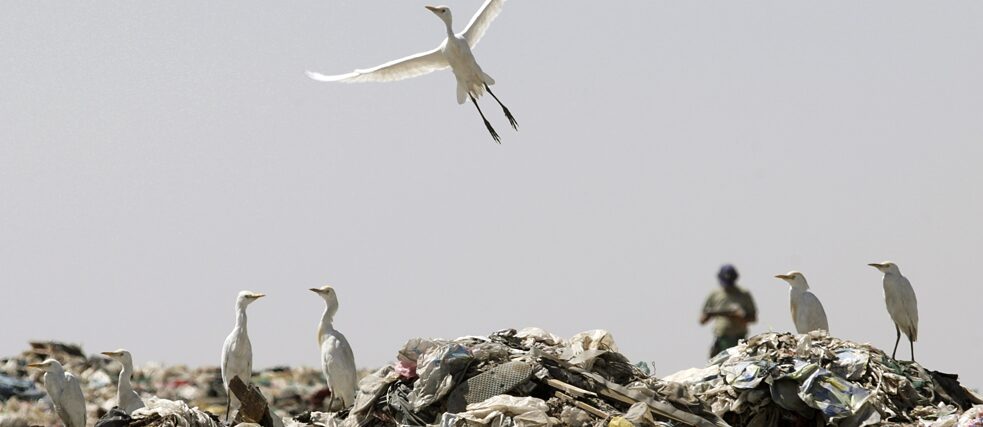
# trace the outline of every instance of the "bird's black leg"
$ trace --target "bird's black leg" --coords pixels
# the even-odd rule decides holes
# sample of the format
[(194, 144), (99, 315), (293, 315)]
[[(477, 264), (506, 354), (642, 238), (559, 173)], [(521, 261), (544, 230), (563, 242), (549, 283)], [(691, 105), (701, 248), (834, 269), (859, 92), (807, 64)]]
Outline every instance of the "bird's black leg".
[(896, 353), (898, 345), (900, 340), (901, 334), (900, 330), (896, 324), (896, 331), (897, 335), (896, 342), (894, 347), (894, 351), (892, 353), (892, 358), (895, 359), (896, 357)]
[(231, 409), (231, 402), (232, 396), (231, 391), (227, 391), (228, 395), (228, 399), (226, 415), (226, 422), (228, 425)]
[(909, 336), (909, 340), (911, 352), (911, 361), (914, 362), (915, 362), (913, 346), (913, 343)]
[(508, 119), (512, 127), (516, 130), (518, 130), (518, 126), (516, 120), (510, 112), (508, 108), (500, 101), (487, 84), (484, 84), (486, 89), (493, 97), (499, 104), (502, 108), (504, 113)]
[(469, 94), (470, 99), (476, 107), (483, 120), (486, 127), (495, 141), (500, 144), (500, 137), (491, 125), (484, 115), (477, 102), (473, 95)]

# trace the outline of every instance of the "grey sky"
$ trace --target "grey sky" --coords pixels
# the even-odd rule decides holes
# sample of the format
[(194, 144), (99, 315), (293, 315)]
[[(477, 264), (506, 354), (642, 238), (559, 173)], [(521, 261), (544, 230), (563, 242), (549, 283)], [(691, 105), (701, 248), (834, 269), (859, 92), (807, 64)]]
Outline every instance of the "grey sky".
[[(304, 77), (304, 69), (338, 74), (431, 48), (442, 40), (442, 24), (417, 1), (171, 2), (10, 2), (0, 16), (0, 281), (2, 295), (0, 355), (17, 353), (33, 338), (81, 342), (89, 352), (128, 347), (138, 362), (217, 364), (223, 339), (232, 328), (235, 292), (246, 288), (270, 295), (249, 307), (256, 366), (317, 363), (314, 334), (323, 302), (305, 289), (331, 282), (342, 301), (336, 326), (348, 335), (361, 366), (381, 366), (412, 335), (452, 337), (534, 324), (566, 337), (585, 329), (608, 328), (629, 358), (654, 362), (660, 375), (703, 363), (710, 340), (710, 329), (697, 326), (697, 312), (721, 262), (734, 262), (757, 299), (761, 317), (753, 331), (791, 330), (787, 286), (772, 275), (801, 269), (825, 304), (833, 334), (890, 349), (895, 335), (881, 296), (880, 274), (865, 263), (887, 259), (897, 261), (918, 292), (921, 318), (917, 357), (928, 368), (959, 373), (969, 385), (982, 386), (979, 267), (983, 250), (983, 143), (983, 3), (886, 1), (612, 2), (511, 1), (475, 52), (480, 63), (498, 82), (495, 91), (519, 119), (521, 132), (513, 132), (491, 98), (481, 100), (504, 145), (494, 145), (471, 105), (457, 106), (449, 71), (399, 83), (372, 85), (319, 84)], [(461, 29), (480, 1), (450, 0)]]

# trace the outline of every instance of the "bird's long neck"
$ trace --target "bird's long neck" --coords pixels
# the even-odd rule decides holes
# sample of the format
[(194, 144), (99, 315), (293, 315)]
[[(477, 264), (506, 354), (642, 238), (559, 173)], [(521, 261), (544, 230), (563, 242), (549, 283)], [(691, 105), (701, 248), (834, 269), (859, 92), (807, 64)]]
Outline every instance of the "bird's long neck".
[(246, 307), (244, 306), (237, 305), (236, 310), (236, 318), (235, 329), (240, 330), (244, 332), (247, 330), (247, 324)]
[(332, 310), (331, 307), (326, 307), (321, 319), (319, 329), (324, 330), (333, 329), (333, 318), (335, 314), (336, 310)]
[(317, 335), (318, 341), (320, 346), (323, 337), (325, 333), (333, 330), (333, 318), (336, 312), (336, 309), (332, 309), (332, 307), (328, 306), (323, 313), (322, 318), (319, 324)]
[(454, 35), (452, 19), (448, 18), (442, 21), (445, 23), (446, 30), (448, 37), (453, 37)]
[(127, 396), (134, 391), (131, 384), (132, 371), (133, 371), (132, 363), (123, 363), (123, 367), (120, 372), (118, 386), (118, 394), (117, 398), (119, 403), (123, 400), (124, 396)]

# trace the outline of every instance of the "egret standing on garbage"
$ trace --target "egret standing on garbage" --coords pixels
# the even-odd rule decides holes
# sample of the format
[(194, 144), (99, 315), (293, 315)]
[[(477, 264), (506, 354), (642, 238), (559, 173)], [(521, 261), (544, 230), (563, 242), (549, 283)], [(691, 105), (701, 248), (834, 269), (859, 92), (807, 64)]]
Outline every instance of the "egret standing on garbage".
[(228, 402), (226, 416), (227, 421), (233, 408), (233, 401), (237, 410), (239, 404), (238, 400), (234, 397), (229, 388), (230, 381), (235, 377), (239, 377), (241, 381), (247, 384), (251, 383), (252, 365), (252, 351), (247, 329), (246, 307), (253, 302), (266, 295), (249, 291), (243, 291), (238, 294), (235, 305), (236, 317), (235, 325), (233, 330), (224, 342), (221, 364), (221, 371), (223, 383), (228, 396)]
[(896, 341), (891, 358), (895, 358), (902, 331), (908, 337), (911, 351), (911, 361), (915, 361), (914, 357), (913, 342), (917, 341), (918, 323), (917, 298), (908, 279), (902, 276), (897, 265), (892, 262), (886, 261), (881, 263), (873, 263), (867, 264), (884, 273), (883, 280), (884, 297), (889, 314), (896, 327)]
[(342, 402), (342, 409), (350, 407), (354, 403), (356, 382), (356, 368), (352, 349), (345, 336), (333, 327), (333, 317), (337, 312), (339, 305), (335, 290), (329, 284), (319, 288), (309, 289), (321, 296), (327, 305), (318, 328), (317, 337), (321, 353), (322, 370), (331, 393), (328, 410), (331, 411), (336, 398)]
[(29, 364), (28, 367), (41, 369), (45, 372), (43, 376), (44, 386), (55, 407), (56, 412), (66, 427), (86, 427), (86, 409), (84, 397), (80, 384), (75, 376), (65, 371), (63, 367), (57, 360), (48, 359), (40, 363)]
[(100, 353), (121, 363), (122, 369), (119, 374), (117, 398), (117, 406), (128, 415), (131, 415), (133, 411), (145, 407), (144, 403), (137, 393), (132, 389), (131, 380), (133, 369), (131, 353), (124, 349), (117, 349), (119, 350), (107, 352)]
[(819, 299), (811, 292), (808, 284), (803, 274), (797, 271), (791, 271), (787, 273), (774, 276), (785, 281), (790, 285), (790, 296), (791, 314), (797, 333), (802, 334), (808, 333), (815, 330), (822, 330), (829, 331), (827, 317), (823, 307)]
[(476, 62), (472, 50), (484, 35), (493, 20), (501, 13), (505, 0), (486, 0), (462, 33), (454, 34), (451, 10), (447, 7), (426, 6), (426, 8), (438, 16), (445, 25), (447, 38), (435, 49), (388, 62), (373, 68), (356, 70), (350, 73), (328, 76), (307, 70), (307, 75), (314, 80), (326, 82), (390, 82), (419, 76), (450, 67), (457, 80), (457, 102), (462, 105), (468, 97), (477, 109), (487, 129), (495, 141), (500, 143), (500, 137), (486, 118), (476, 100), (487, 90), (502, 108), (512, 127), (517, 130), (517, 122), (509, 110), (489, 88), (496, 83)]

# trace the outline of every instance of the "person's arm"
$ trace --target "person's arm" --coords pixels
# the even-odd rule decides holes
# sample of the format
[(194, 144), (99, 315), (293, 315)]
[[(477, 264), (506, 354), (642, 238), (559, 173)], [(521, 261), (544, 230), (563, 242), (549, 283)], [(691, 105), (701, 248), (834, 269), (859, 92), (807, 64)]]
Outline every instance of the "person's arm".
[(709, 321), (711, 317), (709, 313), (704, 312), (702, 313), (701, 313), (699, 321), (700, 325), (704, 325), (705, 324)]
[(752, 296), (748, 290), (747, 296), (748, 304), (747, 310), (746, 308), (745, 312), (744, 321), (747, 323), (755, 323), (757, 320), (757, 316), (756, 307)]
[(699, 320), (700, 325), (704, 325), (709, 321), (712, 316), (710, 312), (710, 308), (712, 295), (708, 296), (702, 308)]

